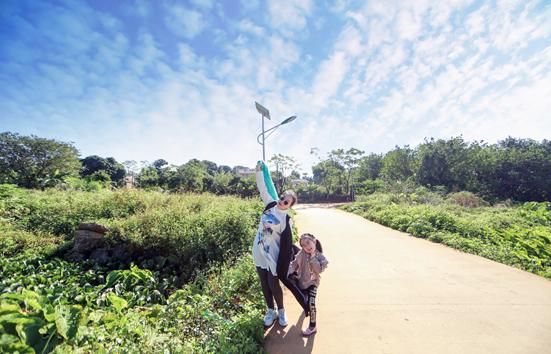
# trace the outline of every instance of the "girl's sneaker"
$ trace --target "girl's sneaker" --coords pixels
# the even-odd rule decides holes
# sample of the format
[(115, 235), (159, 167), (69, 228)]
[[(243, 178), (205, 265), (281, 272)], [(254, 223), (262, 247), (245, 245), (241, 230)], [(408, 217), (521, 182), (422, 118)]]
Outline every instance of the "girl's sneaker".
[(264, 317), (264, 326), (268, 327), (272, 325), (274, 323), (278, 316), (278, 313), (273, 309), (268, 309), (268, 310), (265, 316)]
[(286, 319), (285, 310), (283, 309), (279, 309), (278, 312), (279, 325), (283, 327), (287, 326), (287, 324), (288, 324)]
[(317, 328), (315, 327), (309, 327), (302, 331), (302, 335), (305, 336), (309, 336), (317, 332)]

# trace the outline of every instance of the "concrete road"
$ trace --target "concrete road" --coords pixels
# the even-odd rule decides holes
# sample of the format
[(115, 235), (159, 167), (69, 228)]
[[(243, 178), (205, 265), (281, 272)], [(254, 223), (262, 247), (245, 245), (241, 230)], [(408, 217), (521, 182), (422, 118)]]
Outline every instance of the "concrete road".
[(311, 232), (321, 240), (330, 265), (323, 274), (318, 294), (318, 333), (307, 339), (301, 337), (300, 330), (308, 323), (291, 294), (285, 290), (285, 303), (289, 324), (285, 329), (277, 324), (266, 330), (265, 347), (268, 353), (393, 353), (467, 353), (472, 354), (551, 353), (551, 282), (542, 277), (402, 233), (339, 210), (302, 207), (294, 218), (300, 233)]

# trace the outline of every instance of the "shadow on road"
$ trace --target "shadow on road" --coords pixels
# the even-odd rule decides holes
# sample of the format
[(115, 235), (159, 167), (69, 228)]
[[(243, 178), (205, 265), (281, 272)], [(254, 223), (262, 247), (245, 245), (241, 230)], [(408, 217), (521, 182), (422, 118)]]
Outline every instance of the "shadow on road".
[(295, 354), (311, 353), (313, 349), (313, 346), (316, 334), (309, 337), (303, 337), (302, 334), (303, 323), (306, 317), (303, 312), (296, 323), (283, 328), (277, 324), (268, 329), (265, 336), (267, 340), (265, 344), (265, 348), (269, 354), (285, 353), (286, 354), (291, 353)]

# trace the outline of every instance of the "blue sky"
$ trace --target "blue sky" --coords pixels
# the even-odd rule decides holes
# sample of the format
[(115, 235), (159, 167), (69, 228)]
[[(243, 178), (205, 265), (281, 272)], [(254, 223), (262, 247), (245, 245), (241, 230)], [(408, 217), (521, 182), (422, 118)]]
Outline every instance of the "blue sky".
[(299, 118), (275, 132), (267, 141), (267, 157), (279, 153), (297, 158), (308, 173), (314, 158), (310, 154), (311, 147), (319, 148), (323, 157), (331, 149), (355, 147), (368, 152), (385, 152), (397, 145), (418, 145), (425, 137), (446, 138), (461, 135), (467, 140), (483, 140), (492, 143), (509, 136), (538, 139), (551, 139), (551, 2), (516, 0), (493, 1), (452, 0), (378, 1), (209, 1), (45, 1), (3, 0), (0, 5), (0, 130), (73, 142), (84, 157), (92, 154), (124, 160), (153, 161), (161, 157), (174, 164), (186, 163), (191, 158), (207, 159), (220, 164), (253, 166), (261, 156), (261, 148), (255, 141), (262, 124), (253, 104), (256, 100), (270, 109), (272, 119), (267, 128), (293, 114)]

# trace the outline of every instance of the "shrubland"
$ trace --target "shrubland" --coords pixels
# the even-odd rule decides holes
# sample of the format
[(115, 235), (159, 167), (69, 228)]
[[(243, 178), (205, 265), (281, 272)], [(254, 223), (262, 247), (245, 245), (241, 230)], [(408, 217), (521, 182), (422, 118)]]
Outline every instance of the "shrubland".
[[(7, 352), (198, 352), (257, 352), (262, 350), (263, 327), (261, 319), (262, 299), (249, 249), (262, 207), (260, 201), (207, 195), (183, 195), (131, 190), (85, 192), (48, 190), (35, 192), (3, 184), (0, 188), (0, 322), (0, 352)], [(124, 245), (129, 254), (116, 259), (83, 259), (77, 262), (67, 260), (66, 256), (72, 247), (74, 229), (82, 222), (97, 222), (110, 228), (105, 237), (109, 247)]]
[(359, 197), (357, 202), (343, 206), (344, 210), (358, 214), (368, 219), (397, 230), (406, 232), (414, 236), (441, 243), (466, 252), (478, 255), (550, 278), (551, 278), (551, 202), (502, 203), (491, 205), (469, 191), (448, 194), (433, 192), (422, 186), (412, 190), (401, 193), (377, 192)]

